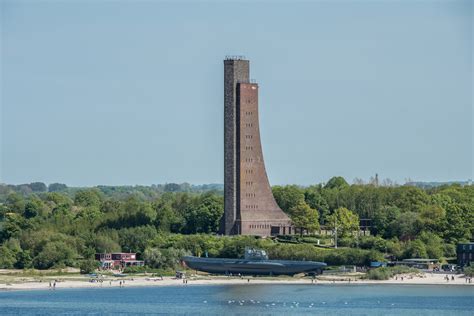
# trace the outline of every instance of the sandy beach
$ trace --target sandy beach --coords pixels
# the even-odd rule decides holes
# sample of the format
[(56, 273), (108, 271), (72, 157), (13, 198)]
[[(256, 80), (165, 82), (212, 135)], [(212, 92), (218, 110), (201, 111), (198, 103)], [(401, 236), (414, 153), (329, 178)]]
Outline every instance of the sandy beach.
[(90, 277), (81, 275), (65, 276), (26, 277), (18, 276), (8, 278), (8, 280), (0, 279), (0, 290), (43, 290), (52, 289), (56, 280), (56, 290), (68, 288), (100, 288), (121, 287), (120, 283), (124, 287), (168, 286), (218, 285), (237, 285), (260, 284), (304, 284), (313, 285), (336, 284), (344, 285), (355, 284), (384, 284), (429, 285), (460, 285), (473, 286), (474, 283), (468, 283), (463, 275), (454, 275), (454, 280), (449, 276), (449, 281), (446, 281), (445, 274), (436, 274), (426, 273), (417, 275), (400, 275), (389, 280), (370, 280), (358, 279), (352, 276), (328, 276), (322, 275), (317, 277), (314, 281), (310, 278), (306, 277), (252, 277), (246, 278), (198, 275), (189, 277), (186, 284), (182, 279), (177, 279), (173, 277), (151, 277), (146, 276), (104, 277), (101, 282), (92, 282)]

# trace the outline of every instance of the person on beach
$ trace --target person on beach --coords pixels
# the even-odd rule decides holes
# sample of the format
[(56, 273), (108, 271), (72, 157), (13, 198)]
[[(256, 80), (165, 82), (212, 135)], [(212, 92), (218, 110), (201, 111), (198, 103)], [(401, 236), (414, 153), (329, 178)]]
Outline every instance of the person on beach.
[[(49, 287), (51, 290), (52, 285), (51, 280), (49, 283)], [(467, 280), (467, 279), (466, 278), (466, 280)]]
[(56, 281), (54, 281), (53, 286), (53, 290), (55, 290), (56, 286)]
[(451, 280), (454, 281), (455, 280), (454, 276), (451, 276)]

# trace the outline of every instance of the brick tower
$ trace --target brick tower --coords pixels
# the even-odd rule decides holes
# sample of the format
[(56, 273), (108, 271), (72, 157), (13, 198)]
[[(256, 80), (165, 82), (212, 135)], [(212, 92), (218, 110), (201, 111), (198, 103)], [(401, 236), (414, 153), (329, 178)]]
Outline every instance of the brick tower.
[(233, 57), (224, 59), (224, 214), (221, 224), (221, 232), (227, 235), (232, 235), (236, 234), (265, 236), (292, 233), (291, 221), (277, 204), (273, 196), (266, 172), (263, 157), (260, 139), (258, 112), (258, 85), (249, 81), (249, 61), (239, 57)]

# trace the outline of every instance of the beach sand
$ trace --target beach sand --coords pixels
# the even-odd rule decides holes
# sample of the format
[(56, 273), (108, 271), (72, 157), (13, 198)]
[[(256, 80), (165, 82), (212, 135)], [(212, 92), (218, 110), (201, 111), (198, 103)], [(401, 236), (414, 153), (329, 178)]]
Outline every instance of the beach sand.
[(448, 281), (445, 280), (445, 274), (436, 274), (426, 273), (419, 275), (398, 275), (396, 279), (384, 280), (363, 280), (348, 276), (318, 276), (314, 283), (311, 278), (295, 277), (243, 277), (242, 279), (237, 277), (213, 276), (200, 275), (188, 277), (186, 285), (182, 279), (177, 279), (173, 277), (164, 277), (162, 278), (141, 276), (137, 277), (132, 276), (122, 277), (105, 277), (102, 282), (90, 282), (91, 278), (87, 276), (73, 275), (75, 276), (51, 276), (39, 278), (17, 276), (4, 280), (0, 279), (0, 290), (43, 290), (52, 289), (56, 279), (56, 289), (75, 288), (95, 288), (120, 287), (121, 281), (123, 287), (158, 286), (182, 286), (205, 285), (221, 285), (274, 284), (306, 284), (310, 285), (327, 284), (398, 284), (439, 285), (461, 285), (472, 286), (474, 283), (467, 283), (463, 275), (454, 275), (454, 280), (451, 280), (451, 274)]

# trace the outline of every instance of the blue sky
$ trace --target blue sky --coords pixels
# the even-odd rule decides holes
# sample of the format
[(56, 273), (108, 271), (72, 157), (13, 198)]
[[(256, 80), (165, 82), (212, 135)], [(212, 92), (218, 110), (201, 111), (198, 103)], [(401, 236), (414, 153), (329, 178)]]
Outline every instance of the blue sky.
[(340, 175), (351, 181), (356, 177), (366, 179), (375, 174), (403, 183), (406, 178), (423, 181), (465, 180), (473, 177), (473, 4), (469, 1), (368, 1), (256, 2), (68, 1), (2, 1), (1, 6), (1, 183), (60, 182), (70, 185), (125, 184), (147, 184), (172, 182), (223, 183), (223, 58), (227, 55), (245, 55), (251, 62), (251, 75), (260, 85), (260, 126), (267, 171), (272, 184), (309, 184), (322, 182), (335, 175)]

